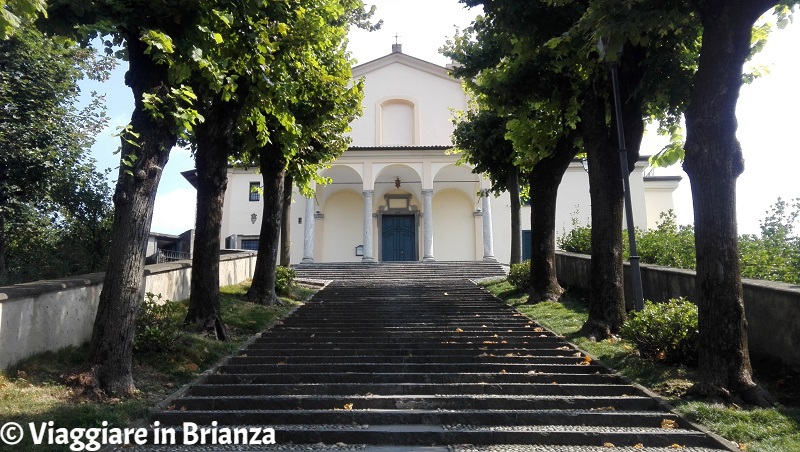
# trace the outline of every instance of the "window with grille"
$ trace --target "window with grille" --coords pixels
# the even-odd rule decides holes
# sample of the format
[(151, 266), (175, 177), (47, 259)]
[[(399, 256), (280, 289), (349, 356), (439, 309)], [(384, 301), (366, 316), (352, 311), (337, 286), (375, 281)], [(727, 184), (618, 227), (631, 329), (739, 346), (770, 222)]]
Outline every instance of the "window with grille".
[(250, 182), (249, 187), (250, 187), (249, 194), (249, 201), (260, 201), (260, 193), (259, 191), (260, 187), (260, 183), (258, 182)]
[(259, 244), (259, 240), (257, 239), (250, 239), (248, 240), (242, 240), (241, 245), (241, 249), (257, 251), (258, 249)]

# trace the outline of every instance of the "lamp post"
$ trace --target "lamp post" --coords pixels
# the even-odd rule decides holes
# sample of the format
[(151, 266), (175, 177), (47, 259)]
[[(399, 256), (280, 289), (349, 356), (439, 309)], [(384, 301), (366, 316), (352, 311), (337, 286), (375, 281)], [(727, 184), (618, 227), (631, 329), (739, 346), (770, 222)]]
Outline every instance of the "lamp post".
[[(618, 58), (610, 63), (616, 122), (619, 145), (619, 158), (623, 184), (627, 229), (629, 241), (629, 258), (634, 298), (634, 310), (641, 311), (644, 307), (640, 265), (636, 244), (632, 204), (630, 190), (629, 170), (627, 152), (625, 141), (618, 73)], [(605, 59), (606, 52), (609, 48), (609, 37), (601, 37), (598, 43), (598, 48), (601, 58)]]

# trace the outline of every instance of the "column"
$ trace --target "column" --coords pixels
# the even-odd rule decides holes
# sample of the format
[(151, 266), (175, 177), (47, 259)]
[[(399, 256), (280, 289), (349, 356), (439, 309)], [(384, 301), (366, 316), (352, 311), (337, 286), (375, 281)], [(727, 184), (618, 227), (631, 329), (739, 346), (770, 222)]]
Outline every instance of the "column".
[(373, 262), (373, 239), (372, 216), (373, 194), (373, 190), (364, 190), (362, 193), (364, 197), (363, 234), (364, 255), (361, 262)]
[(304, 217), (304, 239), (303, 258), (301, 262), (306, 263), (314, 263), (314, 237), (315, 215), (315, 200), (312, 196), (311, 198), (306, 198), (305, 212)]
[(433, 189), (422, 189), (423, 201), (423, 224), (424, 246), (424, 252), (423, 261), (430, 262), (435, 261), (433, 249), (433, 229), (432, 206)]
[(496, 260), (493, 254), (493, 235), (492, 228), (491, 207), (489, 195), (490, 195), (489, 190), (482, 190), (481, 194), (482, 196), (482, 211), (483, 229), (484, 261), (496, 261)]

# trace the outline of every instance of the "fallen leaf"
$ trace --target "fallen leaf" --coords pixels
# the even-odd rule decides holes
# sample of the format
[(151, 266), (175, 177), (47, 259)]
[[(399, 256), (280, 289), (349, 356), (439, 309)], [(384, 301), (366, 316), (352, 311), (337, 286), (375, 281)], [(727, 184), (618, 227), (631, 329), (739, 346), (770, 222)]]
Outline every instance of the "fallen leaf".
[(199, 366), (197, 364), (193, 363), (189, 363), (184, 366), (184, 367), (187, 371), (192, 372), (196, 372), (199, 368)]
[(276, 364), (280, 365), (284, 365), (287, 363), (284, 361), (280, 361)]
[(464, 330), (460, 328), (458, 328), (457, 327), (456, 332), (460, 333), (464, 332)]
[(507, 374), (508, 372), (504, 369), (503, 369), (499, 372), (502, 374)]
[(556, 348), (558, 350), (570, 350), (570, 347), (568, 346), (564, 346)]
[(659, 351), (656, 357), (659, 361), (663, 361), (666, 360), (666, 355), (664, 351)]
[(642, 443), (638, 443), (633, 446), (631, 446), (635, 449), (643, 449), (644, 447)]
[(744, 451), (748, 450), (749, 444), (750, 443), (737, 443), (738, 447), (739, 450)]
[(572, 355), (576, 357), (581, 357), (582, 355), (582, 353), (581, 352), (577, 352)]
[(507, 341), (504, 340), (499, 343), (503, 344), (507, 344)]
[(615, 447), (613, 443), (607, 442), (606, 441), (603, 445), (603, 447), (609, 448), (613, 448)]
[(167, 411), (173, 411), (175, 409), (175, 405), (169, 405), (165, 408), (167, 408)]
[(678, 444), (671, 444), (673, 445), (669, 446), (670, 448), (677, 449), (682, 449), (686, 447)]
[(584, 362), (588, 364), (591, 363), (592, 359), (589, 355), (586, 355), (584, 358)]
[(344, 405), (344, 410), (346, 410), (348, 411), (353, 409), (353, 403), (349, 403)]
[(607, 407), (603, 407), (591, 408), (591, 410), (596, 411), (616, 411), (616, 408), (612, 406), (605, 406)]
[(532, 330), (535, 332), (544, 332), (545, 330), (541, 327), (537, 327)]
[(663, 419), (661, 423), (661, 428), (666, 429), (675, 429), (679, 426), (675, 420), (667, 419)]

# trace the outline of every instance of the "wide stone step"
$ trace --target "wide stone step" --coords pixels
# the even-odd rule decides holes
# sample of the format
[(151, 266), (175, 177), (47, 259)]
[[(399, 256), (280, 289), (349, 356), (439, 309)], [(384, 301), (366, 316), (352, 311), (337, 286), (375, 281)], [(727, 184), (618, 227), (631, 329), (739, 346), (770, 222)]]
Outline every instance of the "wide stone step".
[(220, 417), (221, 411), (172, 411), (165, 413), (161, 421), (161, 425), (181, 425), (187, 417), (191, 417), (195, 423), (209, 425), (215, 421), (220, 425), (256, 425), (260, 423), (268, 425), (277, 421), (283, 424), (339, 424), (386, 425), (415, 424), (440, 425), (488, 425), (495, 426), (528, 425), (574, 425), (604, 427), (622, 427), (661, 428), (663, 421), (670, 421), (679, 427), (680, 419), (672, 413), (656, 413), (645, 411), (638, 411), (564, 410), (477, 410), (473, 409), (456, 411), (399, 409), (347, 410), (264, 410), (224, 412), (225, 416)]
[(405, 347), (392, 348), (344, 349), (330, 343), (330, 348), (325, 348), (320, 344), (312, 348), (302, 348), (300, 343), (294, 348), (285, 346), (260, 344), (259, 348), (253, 347), (238, 352), (240, 356), (272, 356), (277, 357), (290, 355), (295, 357), (310, 356), (327, 356), (331, 357), (350, 356), (417, 356), (434, 358), (439, 356), (454, 357), (474, 357), (491, 355), (500, 356), (538, 357), (553, 356), (574, 356), (579, 351), (571, 350), (564, 350), (549, 348), (527, 349), (518, 348), (468, 349), (454, 349), (450, 347), (409, 349)]
[(236, 365), (225, 364), (219, 367), (219, 372), (231, 374), (244, 373), (257, 373), (281, 371), (285, 373), (318, 373), (322, 372), (343, 373), (349, 372), (390, 373), (398, 373), (405, 372), (418, 373), (423, 372), (452, 374), (462, 372), (488, 372), (525, 374), (530, 373), (567, 373), (586, 374), (601, 373), (606, 370), (600, 366), (592, 365), (585, 366), (577, 364), (564, 365), (552, 364), (515, 364), (511, 363), (499, 364), (482, 363), (478, 364), (372, 364), (358, 363), (356, 364), (258, 364)]
[(302, 279), (319, 280), (386, 280), (397, 279), (401, 280), (448, 279), (476, 279), (505, 276), (505, 271), (502, 265), (492, 262), (407, 262), (403, 263), (389, 262), (380, 262), (378, 263), (324, 263), (300, 264), (295, 267), (298, 277)]
[(476, 364), (533, 364), (584, 365), (583, 359), (574, 357), (547, 356), (522, 357), (518, 356), (487, 356), (438, 356), (434, 357), (424, 356), (288, 356), (239, 356), (230, 358), (226, 364), (231, 365), (278, 364), (286, 365), (301, 364), (351, 365), (356, 364), (394, 364), (463, 365), (468, 366)]
[[(612, 447), (636, 448), (640, 447), (658, 447), (682, 450), (687, 447), (712, 447), (716, 445), (706, 434), (692, 430), (636, 427), (553, 425), (466, 425), (462, 424), (446, 425), (414, 424), (372, 425), (344, 424), (272, 424), (278, 444), (294, 443), (311, 445), (338, 444), (349, 444), (386, 445), (423, 447), (441, 444), (457, 444), (468, 443), (473, 446), (504, 444), (552, 444), (555, 437), (560, 446)], [(181, 428), (175, 428), (178, 439), (185, 437)], [(209, 429), (204, 442), (211, 443), (213, 437)], [(199, 434), (188, 438), (199, 442)], [(232, 432), (237, 426), (229, 426)], [(244, 450), (264, 450), (260, 448)]]
[(332, 395), (260, 396), (186, 397), (174, 399), (173, 404), (178, 411), (204, 410), (241, 411), (253, 410), (328, 409), (352, 407), (358, 409), (372, 410), (376, 409), (465, 410), (475, 409), (486, 410), (508, 409), (521, 410), (565, 409), (652, 410), (658, 408), (658, 402), (649, 397), (637, 396), (575, 396), (495, 395), (452, 395), (448, 394), (424, 395), (352, 395), (336, 396)]
[(329, 372), (311, 373), (287, 373), (278, 367), (275, 372), (270, 373), (234, 374), (216, 373), (208, 375), (203, 382), (210, 384), (278, 384), (282, 383), (303, 385), (308, 384), (333, 383), (359, 383), (363, 384), (378, 383), (429, 383), (433, 384), (458, 383), (500, 384), (511, 383), (529, 383), (534, 384), (547, 383), (597, 385), (604, 384), (622, 384), (622, 379), (616, 375), (608, 374), (584, 374), (538, 373), (515, 374), (507, 373), (480, 373), (462, 372), (457, 374), (439, 373), (413, 373), (409, 372), (393, 373), (353, 372), (335, 374)]
[(221, 385), (198, 384), (192, 387), (190, 395), (195, 397), (208, 396), (212, 397), (274, 395), (334, 395), (371, 394), (380, 396), (397, 395), (526, 395), (537, 396), (541, 395), (588, 396), (626, 396), (637, 395), (635, 388), (629, 385), (619, 385), (611, 384), (590, 386), (582, 384), (524, 383), (490, 384), (484, 383), (459, 383), (445, 384), (423, 383), (328, 383), (308, 384), (301, 385), (293, 384), (255, 384)]

